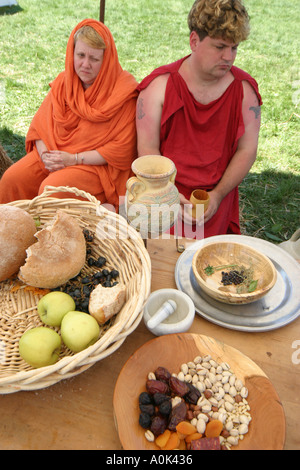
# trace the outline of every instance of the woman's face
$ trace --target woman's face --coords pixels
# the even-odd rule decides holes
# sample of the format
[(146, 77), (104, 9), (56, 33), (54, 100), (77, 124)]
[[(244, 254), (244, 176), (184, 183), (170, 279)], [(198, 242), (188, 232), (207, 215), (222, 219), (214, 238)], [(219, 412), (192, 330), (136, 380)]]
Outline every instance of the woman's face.
[(85, 89), (93, 84), (101, 68), (103, 60), (104, 54), (104, 49), (96, 49), (91, 47), (84, 42), (78, 39), (75, 45), (74, 52), (74, 67), (75, 71), (82, 82)]

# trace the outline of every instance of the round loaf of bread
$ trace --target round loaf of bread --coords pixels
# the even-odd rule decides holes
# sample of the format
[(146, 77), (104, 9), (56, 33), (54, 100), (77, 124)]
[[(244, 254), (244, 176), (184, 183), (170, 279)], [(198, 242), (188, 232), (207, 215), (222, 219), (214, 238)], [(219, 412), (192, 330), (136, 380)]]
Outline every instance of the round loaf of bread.
[(24, 264), (26, 257), (26, 249), (35, 242), (36, 225), (29, 213), (24, 210), (14, 206), (4, 204), (0, 206), (0, 281), (6, 280), (19, 270), (20, 266)]
[(80, 272), (84, 265), (86, 260), (86, 245), (83, 231), (76, 219), (62, 210), (58, 210), (51, 224), (45, 227), (40, 231), (36, 233), (37, 242), (27, 249), (27, 256), (25, 264), (21, 267), (18, 275), (19, 279), (28, 285), (41, 288), (53, 289), (62, 285), (75, 276)]

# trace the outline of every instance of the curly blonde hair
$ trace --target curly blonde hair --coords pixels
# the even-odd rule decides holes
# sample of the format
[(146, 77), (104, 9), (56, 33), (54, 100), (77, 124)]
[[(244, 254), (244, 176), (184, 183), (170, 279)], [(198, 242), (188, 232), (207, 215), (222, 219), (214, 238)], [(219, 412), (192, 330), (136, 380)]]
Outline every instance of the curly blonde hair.
[(196, 0), (193, 5), (188, 16), (188, 25), (191, 33), (194, 30), (202, 41), (207, 36), (214, 38), (221, 38), (230, 42), (237, 44), (244, 40), (246, 40), (250, 32), (249, 15), (240, 0)]

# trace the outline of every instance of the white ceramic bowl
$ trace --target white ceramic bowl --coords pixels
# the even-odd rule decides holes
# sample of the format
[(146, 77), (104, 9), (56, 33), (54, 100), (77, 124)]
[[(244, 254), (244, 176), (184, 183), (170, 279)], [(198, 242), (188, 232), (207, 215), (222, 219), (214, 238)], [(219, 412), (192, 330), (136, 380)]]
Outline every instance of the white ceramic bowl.
[[(145, 325), (153, 334), (157, 336), (175, 333), (179, 333), (188, 331), (192, 324), (195, 316), (195, 307), (193, 302), (188, 295), (176, 289), (170, 289), (166, 288), (166, 289), (157, 290), (150, 294), (144, 308), (144, 313), (143, 313)], [(162, 306), (167, 300), (171, 300), (175, 302), (177, 306), (174, 312), (156, 326), (151, 328), (148, 325), (149, 320), (155, 315)]]

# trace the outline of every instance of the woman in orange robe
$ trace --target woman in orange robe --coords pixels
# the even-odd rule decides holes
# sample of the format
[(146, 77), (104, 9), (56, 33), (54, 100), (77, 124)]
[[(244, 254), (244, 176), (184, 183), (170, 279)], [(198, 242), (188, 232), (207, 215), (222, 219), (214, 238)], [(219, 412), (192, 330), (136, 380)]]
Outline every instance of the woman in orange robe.
[[(42, 193), (46, 185), (57, 187), (62, 186), (76, 187), (93, 195), (103, 203), (108, 203), (118, 208), (120, 196), (125, 194), (127, 180), (131, 175), (131, 163), (136, 157), (136, 130), (135, 126), (136, 90), (137, 82), (131, 74), (123, 70), (119, 62), (116, 47), (111, 32), (104, 24), (92, 19), (88, 19), (79, 23), (71, 33), (66, 49), (65, 70), (51, 83), (49, 92), (33, 119), (26, 137), (26, 149), (27, 155), (11, 166), (4, 174), (0, 181), (0, 204), (22, 199), (31, 199)], [(70, 197), (70, 193), (57, 192), (55, 197)]]

